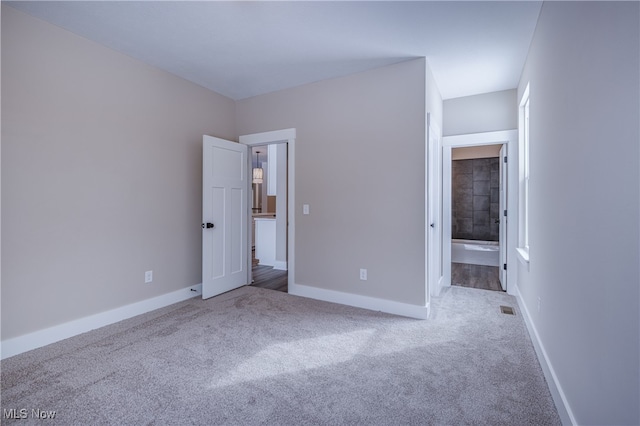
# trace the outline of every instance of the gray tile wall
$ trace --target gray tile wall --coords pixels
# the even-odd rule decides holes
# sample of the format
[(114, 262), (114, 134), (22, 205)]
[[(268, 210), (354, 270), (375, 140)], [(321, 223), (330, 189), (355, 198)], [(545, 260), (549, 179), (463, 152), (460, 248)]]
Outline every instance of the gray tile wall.
[(452, 161), (452, 238), (492, 241), (498, 241), (499, 235), (499, 224), (495, 223), (499, 218), (499, 188), (500, 184), (499, 167), (499, 158), (485, 158), (481, 159), (457, 160)]

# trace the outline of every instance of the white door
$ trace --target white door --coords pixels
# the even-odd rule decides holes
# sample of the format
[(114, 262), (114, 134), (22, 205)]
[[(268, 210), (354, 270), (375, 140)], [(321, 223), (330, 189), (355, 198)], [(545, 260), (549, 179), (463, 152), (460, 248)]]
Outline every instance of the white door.
[(506, 145), (503, 145), (500, 150), (500, 172), (499, 207), (499, 228), (500, 272), (500, 276), (499, 277), (502, 289), (505, 291), (507, 290), (507, 272), (506, 268), (507, 262), (507, 217), (505, 213), (509, 213), (506, 211), (507, 201), (507, 149)]
[(203, 238), (202, 281), (202, 295), (204, 299), (212, 297), (249, 283), (248, 268), (247, 226), (248, 220), (248, 171), (247, 146), (242, 144), (208, 136), (203, 136), (203, 221), (202, 228)]

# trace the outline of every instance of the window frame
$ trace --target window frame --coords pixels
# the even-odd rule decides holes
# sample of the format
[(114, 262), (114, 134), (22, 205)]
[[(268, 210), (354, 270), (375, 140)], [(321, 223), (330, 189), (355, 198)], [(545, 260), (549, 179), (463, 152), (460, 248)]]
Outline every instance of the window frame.
[(519, 259), (528, 267), (530, 259), (530, 214), (531, 210), (530, 205), (530, 87), (527, 83), (519, 104), (519, 192), (518, 196), (519, 200), (519, 211), (518, 244), (517, 251)]

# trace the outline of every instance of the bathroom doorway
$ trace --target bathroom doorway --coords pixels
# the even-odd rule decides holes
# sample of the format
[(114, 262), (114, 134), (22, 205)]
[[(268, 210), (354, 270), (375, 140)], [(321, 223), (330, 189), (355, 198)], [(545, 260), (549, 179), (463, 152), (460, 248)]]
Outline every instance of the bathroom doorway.
[(506, 291), (506, 277), (500, 273), (501, 259), (501, 245), (505, 243), (501, 237), (501, 221), (504, 202), (501, 197), (505, 192), (500, 161), (505, 148), (499, 144), (466, 147), (457, 147), (452, 149), (451, 171), (451, 285), (498, 291)]
[(516, 220), (509, 222), (509, 216), (516, 216), (517, 194), (510, 193), (509, 188), (515, 188), (513, 181), (517, 171), (517, 164), (509, 162), (509, 152), (515, 157), (516, 130), (443, 137), (443, 261), (447, 284), (503, 291), (515, 294), (515, 276), (509, 269), (509, 264), (515, 257), (508, 254), (515, 249)]

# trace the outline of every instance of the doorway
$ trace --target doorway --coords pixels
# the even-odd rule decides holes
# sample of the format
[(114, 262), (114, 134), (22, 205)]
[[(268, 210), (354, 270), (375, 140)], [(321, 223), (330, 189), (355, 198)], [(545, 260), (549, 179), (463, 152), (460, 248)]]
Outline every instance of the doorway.
[(451, 202), (451, 228), (452, 285), (496, 291), (506, 291), (506, 275), (501, 273), (501, 269), (506, 259), (502, 259), (505, 241), (504, 222), (501, 218), (506, 203), (502, 196), (506, 194), (505, 188), (506, 182), (502, 175), (501, 161), (506, 150), (504, 145), (496, 145), (477, 146), (452, 148), (451, 181), (452, 191), (448, 198)]
[(252, 225), (250, 229), (252, 240), (251, 254), (252, 260), (252, 286), (285, 292), (288, 292), (287, 271), (287, 245), (286, 236), (287, 208), (286, 210), (287, 190), (286, 180), (287, 172), (287, 143), (275, 143), (267, 145), (256, 145), (251, 147), (253, 161), (251, 174), (252, 178)]
[[(248, 252), (256, 255), (258, 265), (254, 265), (254, 255), (248, 257), (248, 282), (260, 287), (288, 292), (288, 286), (293, 283), (295, 266), (294, 258), (295, 248), (295, 204), (294, 181), (295, 159), (295, 129), (284, 130), (240, 136), (240, 143), (247, 145), (251, 152), (259, 150), (267, 161), (260, 161), (260, 154), (257, 161), (255, 154), (249, 158), (249, 171), (253, 189), (261, 192), (261, 197), (254, 197), (254, 191), (249, 191), (248, 204), (253, 212), (248, 219), (248, 230), (245, 242)], [(263, 199), (260, 206), (254, 205), (254, 199)], [(254, 175), (254, 168), (262, 171)], [(262, 175), (262, 182), (256, 181), (260, 179), (259, 175)], [(268, 189), (269, 179), (272, 187)], [(271, 156), (270, 162), (268, 152)]]
[[(443, 173), (443, 195), (442, 199), (443, 215), (443, 263), (446, 287), (451, 285), (453, 274), (468, 274), (479, 273), (492, 274), (495, 281), (500, 283), (500, 289), (512, 295), (516, 293), (516, 275), (513, 268), (509, 269), (509, 264), (513, 263), (517, 230), (517, 194), (513, 189), (517, 187), (517, 161), (509, 161), (509, 155), (517, 159), (517, 130), (504, 131), (443, 137), (442, 169)], [(487, 222), (488, 228), (480, 228), (486, 233), (484, 241), (494, 239), (497, 232), (499, 242), (498, 247), (478, 244), (470, 228), (473, 224), (473, 211), (462, 213), (463, 219), (453, 223), (453, 172), (454, 150), (461, 148), (471, 148), (479, 151), (490, 149), (499, 150), (497, 165), (492, 166), (499, 169), (498, 176), (494, 175), (494, 179), (499, 178), (502, 182), (497, 195), (500, 206), (494, 209), (494, 217), (480, 218), (478, 213), (478, 222), (481, 226)], [(497, 268), (490, 271), (471, 271), (480, 267), (463, 266), (452, 271), (452, 260), (457, 260), (461, 250), (469, 249), (469, 253), (462, 253), (463, 256), (470, 255), (472, 263)], [(489, 184), (488, 195), (478, 197), (479, 203), (489, 203), (487, 213), (491, 212), (491, 166), (488, 167), (489, 178), (477, 184), (485, 195), (488, 189), (483, 187)], [(462, 231), (463, 236), (467, 232), (468, 241), (457, 242), (451, 241), (455, 231)], [(473, 181), (466, 183), (467, 187), (473, 188)], [(511, 216), (515, 220), (508, 220)]]

